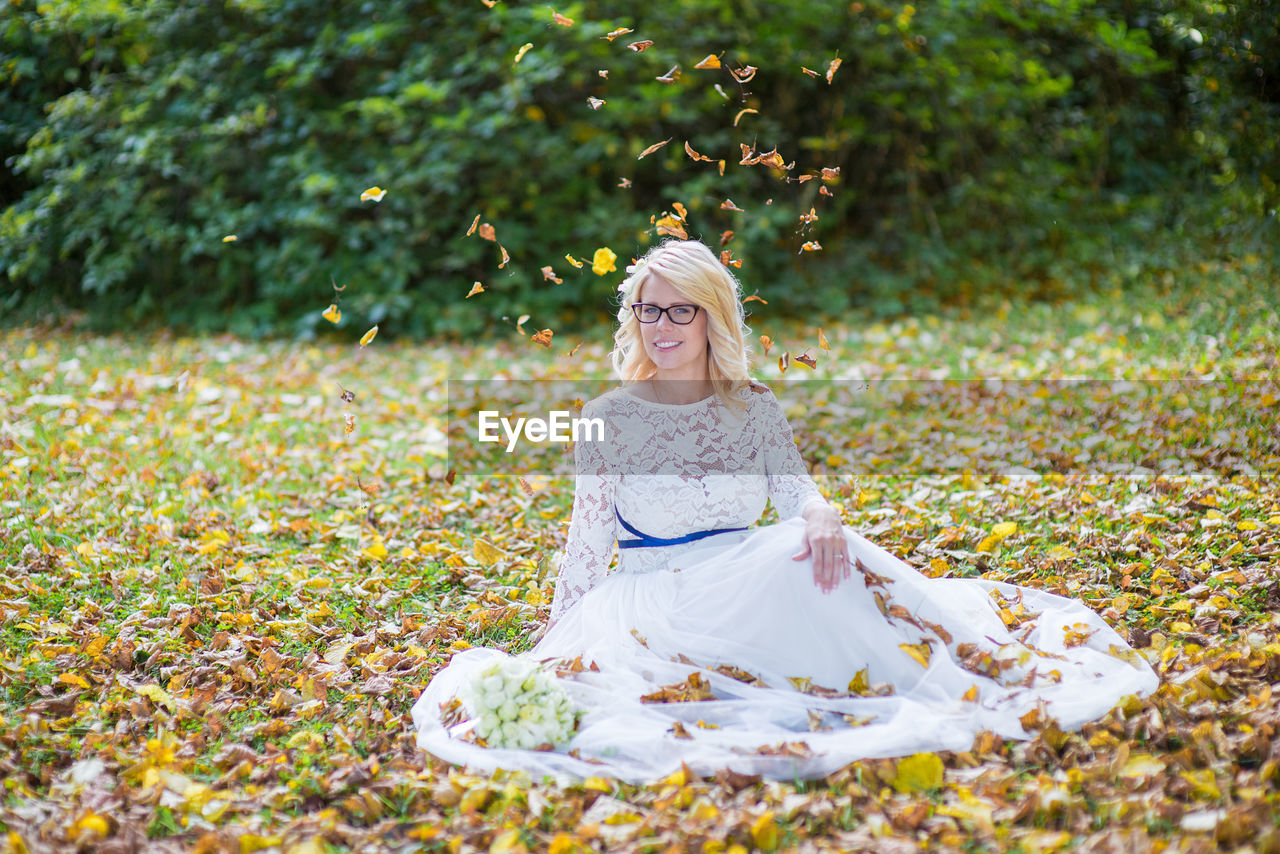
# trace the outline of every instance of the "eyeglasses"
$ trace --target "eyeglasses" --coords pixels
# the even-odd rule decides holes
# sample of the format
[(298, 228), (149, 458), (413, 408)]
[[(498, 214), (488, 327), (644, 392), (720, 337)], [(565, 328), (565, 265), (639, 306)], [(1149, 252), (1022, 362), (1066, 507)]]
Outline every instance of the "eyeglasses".
[(641, 303), (633, 303), (631, 308), (636, 319), (643, 324), (649, 324), (656, 323), (661, 317), (664, 312), (675, 325), (688, 325), (694, 321), (701, 307), (689, 304), (678, 304), (664, 308), (653, 304)]

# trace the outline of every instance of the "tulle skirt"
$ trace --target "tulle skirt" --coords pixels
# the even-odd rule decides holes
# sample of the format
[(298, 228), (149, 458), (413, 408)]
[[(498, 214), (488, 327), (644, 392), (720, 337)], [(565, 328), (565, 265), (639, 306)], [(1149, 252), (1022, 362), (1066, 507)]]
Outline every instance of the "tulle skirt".
[(1125, 695), (1151, 693), (1159, 684), (1155, 672), (1100, 617), (1078, 602), (1034, 589), (978, 579), (929, 579), (863, 537), (846, 530), (850, 554), (859, 566), (833, 593), (825, 594), (813, 584), (811, 562), (791, 560), (800, 549), (803, 521), (795, 518), (781, 524), (711, 537), (681, 552), (664, 571), (613, 574), (582, 597), (526, 656), (576, 671), (560, 680), (583, 715), (573, 739), (553, 752), (490, 748), (466, 739), (471, 723), (443, 724), (441, 710), (478, 671), (505, 653), (485, 648), (461, 651), (433, 679), (412, 709), (420, 747), (443, 760), (485, 771), (503, 768), (565, 779), (599, 775), (640, 783), (666, 776), (684, 765), (708, 776), (722, 769), (780, 779), (824, 777), (855, 760), (942, 750), (967, 750), (980, 730), (1022, 740), (1051, 717), (1065, 731), (1105, 715)]

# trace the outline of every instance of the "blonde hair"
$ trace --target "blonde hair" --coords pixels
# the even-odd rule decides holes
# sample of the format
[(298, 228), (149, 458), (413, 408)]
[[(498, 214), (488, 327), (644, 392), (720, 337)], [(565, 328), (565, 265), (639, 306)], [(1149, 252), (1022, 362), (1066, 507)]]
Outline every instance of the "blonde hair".
[(708, 247), (699, 241), (669, 239), (652, 248), (628, 270), (629, 275), (620, 286), (619, 326), (614, 336), (615, 344), (611, 357), (615, 371), (624, 382), (637, 382), (651, 378), (656, 372), (656, 366), (646, 354), (641, 340), (640, 327), (631, 308), (647, 282), (655, 275), (665, 280), (683, 297), (698, 305), (708, 316), (708, 374), (716, 394), (723, 403), (738, 411), (743, 405), (736, 392), (749, 382), (749, 354), (746, 344), (747, 333), (739, 283)]

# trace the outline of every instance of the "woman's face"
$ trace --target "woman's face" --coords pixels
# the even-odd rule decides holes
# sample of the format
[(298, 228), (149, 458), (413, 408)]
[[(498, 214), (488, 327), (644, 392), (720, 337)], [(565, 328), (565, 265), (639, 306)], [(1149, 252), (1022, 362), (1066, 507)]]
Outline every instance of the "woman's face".
[[(690, 324), (680, 325), (672, 322), (667, 312), (662, 313), (656, 323), (639, 324), (645, 353), (657, 367), (656, 379), (704, 381), (709, 377), (707, 366), (708, 338), (707, 332), (708, 316), (706, 310), (700, 307)], [(656, 274), (650, 276), (641, 289), (641, 296), (635, 301), (666, 308), (675, 305), (694, 305), (691, 300), (683, 296), (666, 280)]]

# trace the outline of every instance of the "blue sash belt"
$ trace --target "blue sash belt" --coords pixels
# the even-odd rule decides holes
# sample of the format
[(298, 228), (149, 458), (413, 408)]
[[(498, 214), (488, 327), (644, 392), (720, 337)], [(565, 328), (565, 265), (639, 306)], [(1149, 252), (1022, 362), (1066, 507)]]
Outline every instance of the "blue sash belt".
[(654, 537), (643, 533), (624, 520), (615, 507), (615, 514), (624, 529), (639, 539), (618, 540), (619, 549), (655, 547), (677, 545), (692, 542), (722, 533), (748, 530), (748, 527), (739, 527), (696, 531), (679, 537), (671, 538), (664, 538)]

